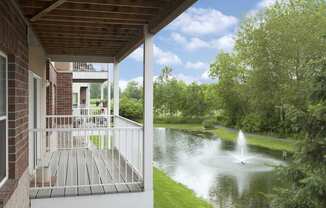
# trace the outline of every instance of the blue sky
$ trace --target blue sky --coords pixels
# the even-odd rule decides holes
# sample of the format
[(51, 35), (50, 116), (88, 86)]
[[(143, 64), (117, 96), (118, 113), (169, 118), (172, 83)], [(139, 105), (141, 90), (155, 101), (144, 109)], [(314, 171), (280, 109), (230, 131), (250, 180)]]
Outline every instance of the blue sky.
[[(188, 83), (195, 81), (200, 83), (211, 82), (207, 75), (207, 71), (210, 64), (221, 50), (228, 51), (232, 51), (234, 43), (234, 35), (242, 19), (247, 15), (253, 13), (275, 2), (273, 0), (200, 0), (156, 35), (154, 39), (154, 54), (155, 60), (154, 75), (156, 76), (160, 73), (160, 69), (164, 66), (169, 66), (173, 68), (173, 76)], [(142, 48), (139, 48), (120, 63), (120, 84), (121, 88), (125, 87), (128, 81), (133, 80), (141, 81), (142, 73)]]

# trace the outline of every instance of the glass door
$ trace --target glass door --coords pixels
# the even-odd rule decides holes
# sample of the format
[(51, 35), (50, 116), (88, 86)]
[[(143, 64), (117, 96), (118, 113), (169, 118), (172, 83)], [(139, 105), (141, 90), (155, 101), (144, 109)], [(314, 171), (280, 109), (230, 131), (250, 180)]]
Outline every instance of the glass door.
[(3, 185), (6, 180), (8, 176), (8, 123), (8, 111), (7, 103), (8, 97), (7, 82), (7, 57), (0, 50), (0, 187)]

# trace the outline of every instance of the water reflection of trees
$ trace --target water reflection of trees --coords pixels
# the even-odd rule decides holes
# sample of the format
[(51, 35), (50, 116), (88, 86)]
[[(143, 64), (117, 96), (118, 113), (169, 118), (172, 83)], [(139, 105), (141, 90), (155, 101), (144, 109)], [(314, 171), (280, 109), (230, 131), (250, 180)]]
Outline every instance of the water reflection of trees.
[(239, 192), (237, 177), (227, 175), (223, 176), (217, 176), (215, 181), (215, 185), (211, 187), (210, 192), (210, 200), (214, 203), (216, 208), (269, 208), (268, 201), (266, 195), (270, 193), (275, 185), (275, 176), (271, 173), (260, 173), (252, 175), (250, 178), (246, 178), (249, 180), (249, 187), (243, 190), (243, 193)]

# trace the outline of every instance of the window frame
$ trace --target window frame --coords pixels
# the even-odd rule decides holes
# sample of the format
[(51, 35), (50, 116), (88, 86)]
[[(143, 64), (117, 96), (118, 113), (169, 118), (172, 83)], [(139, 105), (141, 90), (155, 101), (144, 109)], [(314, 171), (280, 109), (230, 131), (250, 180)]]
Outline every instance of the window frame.
[(9, 175), (9, 164), (8, 157), (9, 159), (8, 150), (8, 113), (8, 97), (9, 99), (8, 90), (8, 57), (5, 53), (0, 50), (0, 56), (1, 56), (5, 58), (5, 71), (6, 89), (6, 108), (6, 112), (5, 116), (0, 116), (0, 121), (5, 120), (6, 126), (6, 136), (5, 140), (6, 146), (6, 174), (4, 178), (0, 180), (0, 188), (5, 184), (8, 179)]

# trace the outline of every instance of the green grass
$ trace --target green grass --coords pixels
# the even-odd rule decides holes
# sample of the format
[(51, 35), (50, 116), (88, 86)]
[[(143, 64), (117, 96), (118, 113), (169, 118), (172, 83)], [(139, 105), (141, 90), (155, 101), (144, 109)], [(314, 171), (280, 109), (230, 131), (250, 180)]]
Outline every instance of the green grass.
[(174, 181), (162, 171), (154, 167), (154, 208), (213, 208), (209, 203), (195, 195), (194, 192), (187, 188), (183, 185)]
[[(292, 153), (294, 150), (295, 141), (292, 139), (282, 139), (269, 136), (260, 135), (256, 134), (245, 134), (247, 139), (248, 144), (254, 146), (263, 148), (271, 150), (282, 151), (286, 151)], [(237, 131), (223, 127), (219, 127), (215, 129), (209, 130), (204, 130), (201, 124), (157, 124), (154, 126), (159, 127), (161, 127), (175, 129), (188, 131), (193, 132), (213, 133), (215, 135), (219, 138), (223, 140), (234, 142), (237, 136)]]

